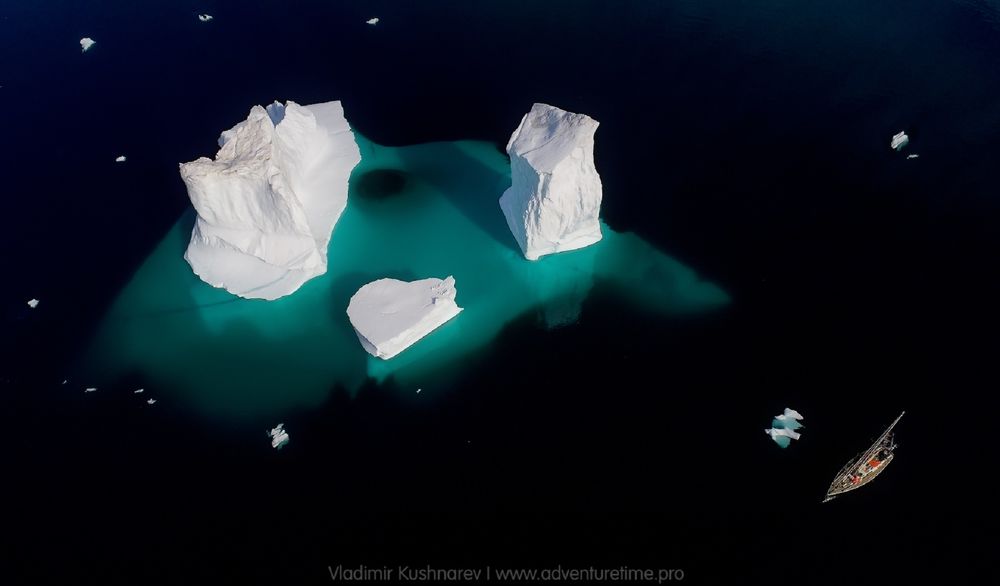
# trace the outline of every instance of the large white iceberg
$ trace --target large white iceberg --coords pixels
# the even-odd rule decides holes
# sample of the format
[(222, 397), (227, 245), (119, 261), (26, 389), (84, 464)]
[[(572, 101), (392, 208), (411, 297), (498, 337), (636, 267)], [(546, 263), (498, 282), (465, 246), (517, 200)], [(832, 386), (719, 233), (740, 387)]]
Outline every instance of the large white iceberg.
[(339, 101), (303, 106), (289, 100), (285, 106), (277, 102), (265, 108), (255, 105), (247, 119), (220, 135), (220, 149), (214, 161), (204, 157), (179, 167), (198, 216), (185, 257), (195, 273), (207, 283), (246, 298), (276, 299), (293, 292), (310, 279), (327, 272), (327, 247), (333, 228), (346, 206), (349, 176), (360, 160), (360, 152)]
[(349, 319), (364, 349), (372, 355), (384, 359), (392, 358), (458, 314), (462, 309), (455, 303), (456, 291), (454, 278), (450, 276), (444, 280), (432, 278), (409, 282), (386, 278), (371, 282), (363, 286), (352, 296), (347, 309)]
[(550, 105), (535, 103), (511, 137), (506, 149), (511, 159), (512, 186), (504, 192), (499, 201), (509, 227), (526, 258), (533, 261), (544, 255), (581, 248), (595, 243), (602, 239), (599, 217), (602, 196), (602, 185), (594, 163), (594, 136), (599, 123), (588, 116), (565, 111)]

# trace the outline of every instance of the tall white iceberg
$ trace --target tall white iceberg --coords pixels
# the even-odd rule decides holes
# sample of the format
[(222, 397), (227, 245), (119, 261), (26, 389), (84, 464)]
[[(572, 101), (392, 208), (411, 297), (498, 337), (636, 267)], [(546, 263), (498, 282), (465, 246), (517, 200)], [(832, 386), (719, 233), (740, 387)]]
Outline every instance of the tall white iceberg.
[(363, 286), (352, 296), (347, 309), (349, 319), (364, 349), (372, 355), (384, 359), (392, 358), (458, 314), (462, 309), (455, 302), (456, 292), (454, 278), (450, 276), (444, 280), (432, 278), (409, 282), (386, 278), (371, 282)]
[(599, 123), (588, 116), (565, 111), (550, 105), (535, 103), (511, 137), (506, 149), (511, 159), (512, 185), (502, 195), (499, 202), (510, 229), (526, 258), (534, 261), (544, 255), (577, 249), (596, 243), (602, 238), (599, 215), (602, 198), (602, 184), (594, 163), (594, 136)]
[(214, 161), (205, 157), (180, 165), (180, 172), (198, 216), (185, 257), (194, 271), (203, 281), (242, 297), (272, 300), (292, 293), (310, 279), (327, 272), (327, 248), (334, 226), (346, 206), (350, 173), (360, 161), (360, 152), (339, 101), (303, 106), (289, 100), (285, 106), (277, 102), (267, 107), (253, 106), (248, 118), (220, 135), (220, 149)]

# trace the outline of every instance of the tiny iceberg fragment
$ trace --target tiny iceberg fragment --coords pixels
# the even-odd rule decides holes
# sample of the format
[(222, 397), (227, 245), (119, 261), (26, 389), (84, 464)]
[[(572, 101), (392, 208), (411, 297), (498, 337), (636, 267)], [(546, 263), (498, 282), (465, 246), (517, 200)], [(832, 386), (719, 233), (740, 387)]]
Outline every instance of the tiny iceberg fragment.
[(906, 156), (907, 160), (910, 160), (919, 158), (920, 155), (918, 154), (911, 154)]
[(82, 48), (82, 52), (87, 52), (92, 46), (96, 44), (96, 41), (88, 37), (85, 37), (80, 40), (80, 44)]
[(154, 398), (150, 398), (147, 400), (147, 404), (152, 405), (156, 403), (158, 401)]
[(363, 286), (352, 296), (347, 309), (348, 317), (364, 349), (373, 356), (384, 359), (392, 358), (460, 313), (462, 309), (455, 303), (456, 291), (454, 278), (450, 276), (445, 279), (431, 278), (410, 282), (387, 278), (374, 281)]
[(84, 392), (87, 393), (95, 392), (98, 389), (95, 387), (87, 387)]
[(283, 423), (279, 423), (276, 427), (267, 432), (267, 434), (271, 439), (272, 448), (279, 449), (289, 442), (289, 434), (283, 429)]
[(119, 155), (115, 160), (115, 162), (121, 163), (127, 161), (126, 156), (122, 155)]
[(201, 22), (207, 22), (212, 21), (214, 17), (212, 15), (206, 14), (200, 14), (199, 13), (198, 18)]
[(790, 444), (790, 440), (798, 440), (802, 435), (794, 430), (796, 430), (804, 426), (799, 422), (804, 417), (795, 410), (786, 407), (783, 412), (773, 418), (771, 428), (765, 429), (765, 433), (777, 444), (783, 448), (787, 448)]
[(366, 23), (373, 26), (377, 25), (380, 19), (377, 16), (366, 21)]
[(139, 394), (144, 392), (144, 388), (141, 388), (134, 390), (134, 394)]
[(27, 305), (32, 309), (36, 308), (39, 304), (41, 302), (37, 299), (35, 299), (34, 298), (27, 301)]
[(906, 132), (901, 131), (893, 136), (891, 142), (891, 148), (897, 151), (901, 150), (908, 145), (909, 141), (909, 137), (904, 133)]

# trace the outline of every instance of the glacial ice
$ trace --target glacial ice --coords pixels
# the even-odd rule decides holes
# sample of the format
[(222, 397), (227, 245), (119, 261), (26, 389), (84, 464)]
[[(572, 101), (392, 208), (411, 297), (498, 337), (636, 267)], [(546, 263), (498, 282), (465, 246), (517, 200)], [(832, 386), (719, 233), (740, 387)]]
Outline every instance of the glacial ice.
[(351, 297), (347, 311), (351, 323), (364, 349), (371, 355), (384, 359), (392, 358), (460, 313), (462, 309), (455, 302), (456, 291), (454, 278), (450, 276), (445, 279), (430, 278), (411, 282), (385, 278), (364, 285)]
[(506, 149), (511, 161), (512, 184), (500, 198), (500, 205), (512, 233), (526, 258), (533, 261), (545, 255), (582, 248), (598, 242), (602, 237), (599, 216), (602, 194), (602, 185), (594, 163), (594, 135), (600, 123), (586, 115), (568, 112), (546, 104), (535, 103), (511, 137)]
[(82, 52), (87, 52), (92, 46), (96, 44), (96, 41), (88, 37), (85, 37), (80, 40), (80, 44), (82, 48)]
[(292, 293), (310, 279), (327, 272), (327, 248), (333, 228), (346, 206), (349, 176), (360, 160), (360, 152), (339, 100), (302, 107), (291, 100), (284, 105), (277, 102), (265, 108), (255, 105), (248, 118), (220, 135), (220, 149), (214, 161), (204, 157), (179, 167), (198, 217), (184, 258), (203, 281), (242, 297), (272, 300)]
[(279, 449), (289, 442), (289, 434), (283, 429), (283, 423), (279, 423), (276, 427), (267, 432), (267, 435), (272, 439), (271, 444), (272, 448)]
[(891, 148), (897, 151), (901, 150), (908, 145), (909, 141), (909, 137), (904, 133), (906, 132), (901, 131), (893, 136), (891, 142)]
[(795, 410), (786, 407), (782, 414), (776, 415), (772, 421), (772, 428), (764, 430), (780, 447), (787, 448), (790, 444), (790, 439), (798, 440), (802, 435), (794, 430), (796, 430), (804, 426), (798, 421), (804, 418), (800, 413)]

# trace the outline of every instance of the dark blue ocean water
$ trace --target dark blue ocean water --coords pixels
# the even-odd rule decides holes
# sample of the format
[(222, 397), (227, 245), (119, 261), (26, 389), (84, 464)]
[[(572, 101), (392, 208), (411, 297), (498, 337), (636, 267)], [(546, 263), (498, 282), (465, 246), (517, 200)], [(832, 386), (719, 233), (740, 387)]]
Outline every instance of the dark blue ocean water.
[[(1000, 134), (1000, 6), (990, 1), (829, 2), (797, 1), (459, 1), (29, 2), (0, 0), (0, 173), (3, 183), (0, 409), (9, 436), (3, 466), (2, 560), (11, 583), (80, 582), (323, 582), (327, 564), (681, 567), (694, 583), (760, 583), (780, 575), (810, 584), (933, 576), (958, 582), (992, 572), (983, 462), (995, 445), (981, 421), (995, 410), (996, 176)], [(394, 146), (470, 138), (504, 144), (523, 113), (540, 100), (599, 119), (596, 158), (606, 192), (601, 215), (612, 228), (636, 234), (720, 285), (733, 299), (727, 309), (694, 319), (653, 318), (597, 286), (574, 325), (545, 332), (531, 313), (511, 322), (482, 357), (430, 401), (416, 401), (389, 382), (367, 384), (355, 395), (334, 388), (324, 405), (285, 417), (294, 441), (276, 454), (260, 432), (206, 420), (169, 401), (150, 409), (130, 396), (131, 380), (88, 396), (62, 387), (114, 298), (189, 205), (175, 165), (213, 152), (217, 133), (242, 118), (252, 103), (343, 99), (353, 127), (376, 143)], [(904, 408), (898, 456), (886, 473), (863, 491), (820, 507), (819, 501), (834, 472)], [(782, 452), (760, 432), (786, 404), (806, 414), (803, 439)], [(908, 160), (888, 148), (891, 135), (905, 128), (920, 159)], [(86, 35), (98, 43), (83, 55), (77, 41)], [(34, 296), (43, 302), (32, 312), (23, 303)]]

